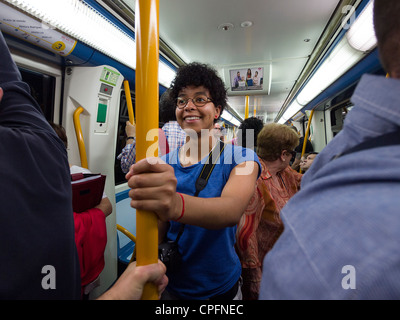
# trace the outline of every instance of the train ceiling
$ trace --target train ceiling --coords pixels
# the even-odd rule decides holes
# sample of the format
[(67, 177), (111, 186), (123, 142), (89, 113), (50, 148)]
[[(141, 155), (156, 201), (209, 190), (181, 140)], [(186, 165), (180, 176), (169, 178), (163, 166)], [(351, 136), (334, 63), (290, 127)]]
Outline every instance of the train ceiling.
[[(303, 70), (316, 48), (318, 43), (340, 2), (339, 0), (238, 0), (203, 0), (199, 1), (187, 0), (161, 0), (159, 11), (159, 38), (185, 63), (196, 61), (211, 64), (218, 70), (226, 82), (226, 86), (230, 87), (228, 76), (229, 70), (253, 68), (259, 66), (263, 67), (265, 82), (264, 80), (262, 93), (248, 90), (240, 94), (229, 91), (229, 104), (243, 119), (245, 115), (246, 100), (245, 96), (249, 94), (249, 116), (255, 114), (267, 122), (273, 121), (281, 108), (285, 106), (290, 93), (298, 82)], [(135, 0), (124, 0), (124, 4), (135, 10)]]

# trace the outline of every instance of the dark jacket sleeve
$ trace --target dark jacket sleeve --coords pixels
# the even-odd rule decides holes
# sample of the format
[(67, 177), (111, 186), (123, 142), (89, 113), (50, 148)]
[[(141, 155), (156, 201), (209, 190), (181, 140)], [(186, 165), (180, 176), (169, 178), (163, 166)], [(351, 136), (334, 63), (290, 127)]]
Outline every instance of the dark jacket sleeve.
[(0, 256), (0, 299), (76, 299), (80, 297), (79, 266), (74, 238), (74, 227), (70, 178), (67, 154), (64, 146), (41, 112), (40, 107), (30, 95), (29, 86), (21, 80), (21, 76), (11, 56), (2, 34), (0, 33), (0, 85), (5, 93), (0, 104), (0, 164), (1, 168), (0, 189), (0, 201), (1, 205), (0, 224), (2, 229), (0, 240), (3, 245)]

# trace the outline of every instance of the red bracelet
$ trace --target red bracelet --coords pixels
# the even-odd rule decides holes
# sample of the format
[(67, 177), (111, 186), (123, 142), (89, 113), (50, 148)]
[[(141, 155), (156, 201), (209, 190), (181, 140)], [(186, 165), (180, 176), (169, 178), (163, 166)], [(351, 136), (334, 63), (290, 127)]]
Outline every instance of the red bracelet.
[(177, 192), (180, 196), (182, 200), (182, 211), (180, 217), (173, 221), (178, 221), (184, 216), (185, 208), (185, 204), (183, 195), (181, 193)]

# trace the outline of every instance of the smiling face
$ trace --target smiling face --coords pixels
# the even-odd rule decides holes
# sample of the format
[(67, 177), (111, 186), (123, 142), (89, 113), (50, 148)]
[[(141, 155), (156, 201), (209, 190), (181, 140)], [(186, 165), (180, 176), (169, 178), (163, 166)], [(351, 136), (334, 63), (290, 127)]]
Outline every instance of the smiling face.
[(181, 109), (176, 107), (176, 118), (182, 129), (190, 129), (195, 130), (199, 135), (202, 129), (212, 130), (214, 126), (214, 120), (218, 118), (220, 114), (221, 106), (215, 106), (212, 101), (207, 102), (204, 106), (199, 107), (194, 104), (192, 99), (199, 100), (199, 101), (206, 100), (208, 98), (212, 100), (212, 98), (210, 95), (209, 90), (202, 86), (196, 87), (193, 86), (183, 87), (178, 96), (181, 99), (188, 101), (185, 107)]

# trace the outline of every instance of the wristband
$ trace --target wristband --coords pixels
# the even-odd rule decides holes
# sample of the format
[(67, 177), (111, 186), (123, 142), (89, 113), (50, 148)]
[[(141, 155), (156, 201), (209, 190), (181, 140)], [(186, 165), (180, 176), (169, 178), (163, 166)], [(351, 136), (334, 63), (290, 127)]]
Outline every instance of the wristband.
[(173, 221), (178, 221), (184, 216), (185, 208), (185, 204), (183, 195), (181, 193), (177, 192), (177, 194), (179, 194), (182, 200), (182, 211), (180, 217)]
[(134, 141), (135, 137), (131, 136), (130, 136), (126, 138), (126, 140), (133, 139)]

